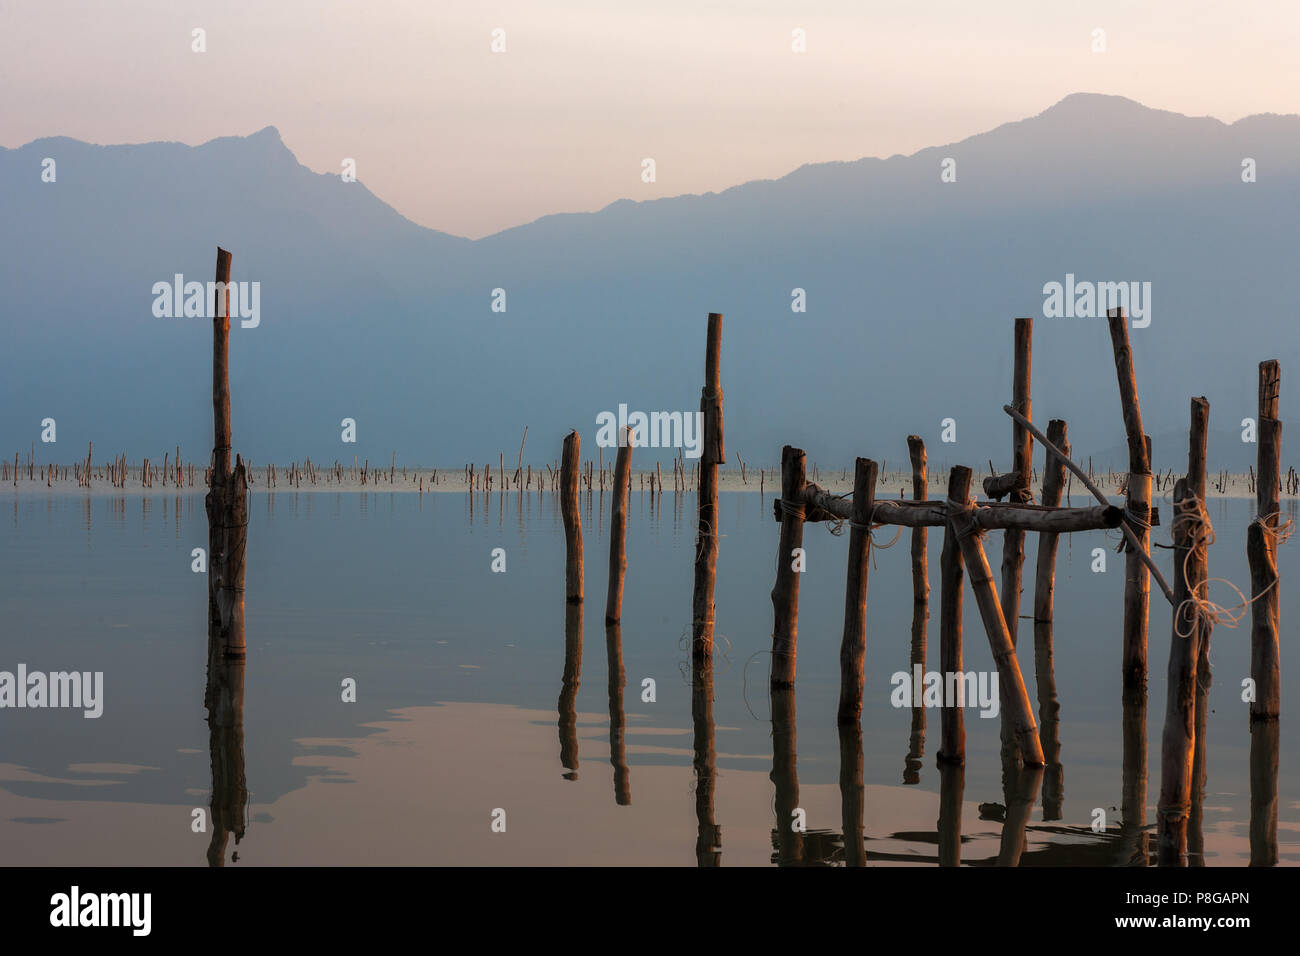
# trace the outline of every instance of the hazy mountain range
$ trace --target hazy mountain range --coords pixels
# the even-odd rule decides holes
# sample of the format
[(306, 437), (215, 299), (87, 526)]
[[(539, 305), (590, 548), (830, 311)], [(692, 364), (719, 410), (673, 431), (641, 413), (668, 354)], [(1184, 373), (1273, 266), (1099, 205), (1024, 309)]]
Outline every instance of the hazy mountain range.
[[(1211, 467), (1244, 468), (1256, 451), (1240, 441), (1240, 419), (1255, 415), (1257, 362), (1270, 357), (1283, 361), (1283, 422), (1300, 422), (1300, 345), (1292, 280), (1300, 263), (1300, 116), (1256, 115), (1231, 124), (1150, 109), (1122, 97), (1074, 94), (1037, 116), (909, 156), (807, 165), (778, 180), (750, 182), (722, 192), (640, 202), (621, 200), (595, 213), (555, 215), (472, 242), (413, 224), (357, 183), (302, 167), (274, 128), (191, 147), (170, 142), (104, 147), (56, 137), (0, 151), (0, 455), (38, 444), (38, 459), (71, 462), (94, 440), (97, 454), (159, 457), (179, 442), (185, 457), (206, 460), (211, 444), (210, 321), (153, 316), (154, 283), (211, 279), (218, 243), (233, 252), (233, 278), (261, 282), (260, 327), (231, 331), (235, 447), (256, 462), (363, 458), (449, 467), (515, 457), (523, 426), (530, 425), (525, 460), (555, 460), (566, 430), (578, 426), (593, 458), (599, 411), (698, 409), (707, 311), (724, 312), (723, 377), (728, 451), (758, 465), (778, 462), (782, 443), (801, 444), (823, 466), (864, 455), (901, 465), (909, 432), (925, 436), (933, 464), (1009, 465), (1012, 317), (1035, 316), (1034, 419), (1067, 418), (1076, 456), (1122, 466), (1123, 428), (1105, 320), (1043, 317), (1045, 282), (1151, 282), (1151, 325), (1131, 332), (1145, 421), (1159, 466), (1183, 468), (1189, 396), (1211, 399)], [(40, 422), (56, 418), (58, 445), (40, 447)], [(958, 443), (940, 444), (940, 421), (956, 418)], [(340, 442), (342, 418), (357, 420), (357, 444)], [(792, 289), (805, 289), (807, 312), (791, 312)], [(43, 158), (56, 160), (56, 182), (41, 181)], [(955, 159), (956, 182), (940, 181), (944, 159)], [(505, 289), (507, 312), (491, 311), (496, 288)], [(1257, 182), (1242, 182), (1245, 158), (1255, 160)]]

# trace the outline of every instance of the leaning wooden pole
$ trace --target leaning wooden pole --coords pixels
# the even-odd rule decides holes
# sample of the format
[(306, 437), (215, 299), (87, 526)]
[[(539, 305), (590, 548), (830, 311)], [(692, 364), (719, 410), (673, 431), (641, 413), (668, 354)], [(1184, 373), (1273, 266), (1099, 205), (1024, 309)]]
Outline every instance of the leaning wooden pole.
[(1280, 385), (1280, 365), (1275, 359), (1259, 364), (1259, 389), (1257, 517), (1248, 529), (1247, 552), (1252, 582), (1251, 676), (1256, 696), (1250, 707), (1251, 725), (1259, 721), (1276, 721), (1280, 715), (1280, 586), (1277, 567), (1278, 530), (1280, 523), (1280, 450), (1282, 426), (1278, 416)]
[(566, 578), (565, 593), (567, 603), (583, 603), (584, 593), (583, 543), (579, 500), (580, 448), (580, 437), (576, 429), (565, 437), (563, 445), (560, 481), (561, 506), (566, 543)]
[[(958, 674), (963, 671), (962, 616), (964, 578), (964, 562), (955, 531), (949, 526), (945, 526), (940, 561), (940, 672), (946, 674)], [(965, 751), (964, 710), (959, 706), (945, 701), (941, 714), (940, 746), (937, 756), (939, 761), (954, 764), (964, 764)], [(950, 474), (947, 496), (950, 508), (965, 508), (969, 506), (970, 470), (960, 471), (954, 469)], [(913, 688), (914, 700), (917, 691)]]
[[(1048, 532), (1039, 534), (1034, 599), (1034, 656), (1040, 732), (1047, 769), (1042, 784), (1043, 820), (1060, 820), (1063, 798), (1063, 770), (1060, 761), (1059, 718), (1060, 708), (1054, 674), (1053, 623), (1054, 611), (1054, 585), (1059, 534)], [(1042, 489), (1042, 505), (1057, 508), (1061, 500), (1066, 469), (1064, 459), (1049, 450), (1046, 456)], [(1047, 434), (1053, 445), (1068, 457), (1070, 453), (1066, 421), (1054, 419), (1049, 422)]]
[[(964, 561), (970, 571), (970, 584), (981, 614), (999, 676), (1000, 689), (1006, 684), (1006, 712), (1002, 717), (1009, 721), (1022, 762), (1027, 766), (1038, 767), (1044, 764), (1043, 753), (1031, 705), (1005, 619), (978, 529), (969, 505), (950, 501), (949, 525), (961, 548)], [(949, 484), (969, 487), (970, 469), (964, 466), (955, 466)]]
[(722, 314), (710, 313), (708, 317), (705, 384), (702, 391), (701, 404), (703, 427), (698, 504), (698, 522), (694, 576), (692, 660), (712, 657), (715, 616), (714, 599), (718, 545), (718, 465), (725, 462), (720, 364)]
[(229, 657), (243, 657), (245, 653), (244, 607), (245, 561), (248, 512), (247, 473), (241, 458), (236, 456), (233, 471), (231, 467), (232, 436), (229, 379), (229, 294), (227, 288), (230, 278), (232, 254), (218, 247), (216, 263), (216, 288), (213, 305), (213, 370), (212, 393), (214, 417), (214, 440), (210, 485), (204, 504), (209, 524), (209, 632), (218, 636), (223, 653)]
[(626, 427), (622, 433), (615, 466), (613, 496), (611, 509), (610, 562), (605, 621), (607, 625), (620, 623), (621, 617), (624, 578), (627, 564), (625, 549), (627, 518), (626, 514), (632, 441), (632, 430)]
[(777, 561), (776, 581), (771, 594), (774, 610), (771, 687), (793, 687), (796, 672), (799, 577), (793, 566), (795, 549), (801, 549), (805, 516), (804, 491), (806, 484), (804, 451), (787, 445), (782, 451), (782, 497), (777, 503), (781, 516)]
[(865, 668), (865, 625), (870, 559), (871, 527), (878, 468), (877, 463), (869, 459), (856, 458), (855, 477), (847, 570), (844, 621), (841, 650), (841, 687), (838, 714), (838, 723), (857, 723), (861, 718)]

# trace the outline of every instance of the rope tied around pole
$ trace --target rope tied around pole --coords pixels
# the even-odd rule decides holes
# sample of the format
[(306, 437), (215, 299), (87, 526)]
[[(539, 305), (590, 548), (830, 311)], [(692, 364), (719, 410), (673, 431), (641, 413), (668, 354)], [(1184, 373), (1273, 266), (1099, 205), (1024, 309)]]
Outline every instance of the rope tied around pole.
[[(1215, 531), (1199, 499), (1190, 497), (1175, 505), (1174, 527), (1185, 521), (1192, 529), (1192, 542), (1184, 559), (1183, 574), (1188, 580), (1189, 597), (1175, 610), (1174, 630), (1179, 637), (1185, 639), (1194, 633), (1197, 623), (1203, 621), (1211, 627), (1219, 626), (1235, 628), (1247, 617), (1251, 605), (1277, 585), (1277, 578), (1253, 598), (1247, 598), (1243, 591), (1228, 579), (1212, 577), (1193, 583), (1188, 576), (1188, 566), (1191, 558), (1196, 551), (1209, 548), (1216, 540)], [(1274, 538), (1274, 546), (1286, 541), (1294, 532), (1294, 521), (1289, 517), (1274, 526), (1267, 524), (1271, 519), (1284, 517), (1279, 511), (1256, 519), (1265, 534)], [(1215, 582), (1225, 584), (1240, 597), (1240, 603), (1226, 607), (1199, 595), (1200, 588)], [(1185, 634), (1179, 622), (1187, 605), (1191, 605), (1190, 624)]]

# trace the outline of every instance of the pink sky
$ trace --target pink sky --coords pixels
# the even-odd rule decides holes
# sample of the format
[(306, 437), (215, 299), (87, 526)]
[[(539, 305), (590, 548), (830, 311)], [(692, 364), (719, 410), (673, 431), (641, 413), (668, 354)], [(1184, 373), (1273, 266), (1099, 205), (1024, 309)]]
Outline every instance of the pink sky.
[[(404, 214), (433, 228), (475, 238), (555, 212), (594, 210), (622, 197), (638, 199), (722, 189), (751, 179), (779, 177), (805, 163), (908, 152), (958, 139), (1041, 111), (1071, 92), (1117, 93), (1158, 108), (1232, 121), (1256, 112), (1300, 112), (1300, 3), (1266, 0), (1229, 6), (1207, 0), (1046, 4), (1038, 0), (1004, 0), (990, 4), (937, 0), (923, 5), (837, 0), (814, 3), (766, 0), (664, 0), (646, 5), (599, 0), (498, 0), (494, 2), (293, 0), (212, 4), (165, 0), (112, 4), (44, 0), (0, 7), (0, 145), (14, 147), (44, 136), (65, 135), (103, 144), (173, 139), (192, 144), (275, 125), (301, 162), (319, 172), (339, 172), (345, 156), (356, 159), (358, 179)], [(193, 28), (206, 29), (206, 53), (191, 51)], [(641, 182), (642, 159), (656, 160), (656, 182)], [(505, 29), (506, 51), (491, 53), (492, 30)], [(807, 53), (792, 52), (794, 29), (805, 30)], [(1091, 50), (1096, 28), (1105, 30), (1106, 52)]]

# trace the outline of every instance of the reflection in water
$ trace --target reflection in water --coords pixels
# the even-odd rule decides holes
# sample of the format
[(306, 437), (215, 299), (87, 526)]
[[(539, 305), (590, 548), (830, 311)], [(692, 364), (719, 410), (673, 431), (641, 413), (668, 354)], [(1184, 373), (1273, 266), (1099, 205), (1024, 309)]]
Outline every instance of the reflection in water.
[(1121, 838), (1117, 845), (1119, 855), (1115, 862), (1121, 865), (1150, 865), (1149, 836), (1146, 828), (1147, 768), (1147, 743), (1146, 732), (1147, 698), (1145, 686), (1139, 685), (1125, 690), (1122, 701), (1122, 765)]
[(959, 866), (961, 861), (961, 820), (964, 791), (964, 768), (962, 764), (945, 761), (937, 761), (940, 778), (940, 803), (938, 824), (938, 858), (940, 866)]
[[(839, 723), (840, 757), (840, 780), (844, 857), (845, 865), (851, 867), (866, 866), (864, 827), (865, 790), (863, 780), (864, 762), (861, 725), (859, 719), (846, 723)], [(922, 723), (922, 740), (924, 732)]]
[(997, 866), (1018, 867), (1026, 842), (1026, 828), (1038, 797), (1038, 793), (1044, 777), (1044, 767), (1022, 767), (1013, 774), (1006, 791), (1008, 800), (997, 862)]
[(1250, 756), (1250, 866), (1275, 866), (1278, 862), (1278, 846), (1277, 825), (1280, 722), (1276, 719), (1252, 721)]
[[(211, 838), (207, 852), (208, 864), (214, 867), (224, 866), (228, 835), (234, 834), (236, 846), (244, 836), (246, 825), (245, 811), (248, 794), (246, 782), (243, 724), (245, 662), (243, 658), (225, 656), (219, 636), (213, 633), (209, 638), (208, 665), (205, 704), (208, 711), (209, 739), (212, 786), (210, 809)], [(238, 851), (231, 855), (231, 862), (238, 862)]]
[[(1054, 674), (1053, 631), (1049, 588), (1046, 620), (1042, 618), (1037, 597), (1034, 623), (1035, 673), (1039, 712), (1039, 733), (1045, 761), (1045, 773), (1043, 781), (1043, 821), (1061, 820), (1064, 795), (1063, 768), (1060, 758), (1060, 707)], [(1052, 560), (1054, 574), (1054, 554)]]
[[(625, 718), (623, 698), (626, 681), (622, 655), (621, 638), (621, 626), (617, 623), (606, 624), (606, 634), (608, 669), (608, 692), (610, 727), (609, 735), (611, 763), (614, 769), (614, 786), (616, 803), (620, 806), (631, 805), (630, 774), (626, 758), (625, 737)], [(576, 744), (574, 754), (576, 768)]]
[(773, 750), (773, 767), (770, 776), (775, 788), (775, 813), (774, 846), (776, 850), (776, 861), (780, 866), (799, 865), (804, 859), (803, 833), (795, 828), (796, 812), (799, 807), (799, 788), (796, 764), (796, 708), (793, 688), (774, 687), (770, 691)]
[(695, 658), (693, 664), (692, 687), (692, 713), (694, 734), (693, 751), (693, 764), (697, 826), (696, 853), (697, 867), (711, 868), (720, 866), (722, 849), (721, 829), (716, 822), (714, 801), (716, 778), (716, 759), (714, 739), (715, 727), (713, 712), (714, 688), (712, 658)]
[(565, 659), (561, 691), (557, 706), (561, 765), (568, 771), (562, 775), (566, 780), (578, 780), (578, 748), (576, 702), (581, 676), (583, 633), (583, 606), (581, 602), (566, 603), (565, 646)]

